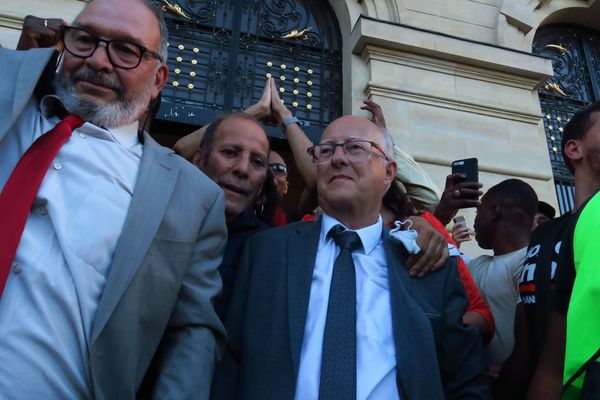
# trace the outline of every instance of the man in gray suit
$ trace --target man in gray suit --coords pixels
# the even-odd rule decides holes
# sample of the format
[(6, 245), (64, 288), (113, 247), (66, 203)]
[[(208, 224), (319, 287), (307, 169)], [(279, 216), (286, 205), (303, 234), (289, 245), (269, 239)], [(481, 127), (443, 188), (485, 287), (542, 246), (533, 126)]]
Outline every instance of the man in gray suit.
[[(64, 57), (55, 81), (55, 95), (41, 94), (55, 67), (54, 50), (38, 49), (26, 52), (0, 51), (0, 186), (5, 190), (18, 162), (35, 140), (46, 135), (66, 113), (78, 115), (86, 122), (74, 130), (50, 164), (33, 199), (33, 205), (24, 225), (0, 300), (0, 392), (5, 399), (37, 398), (52, 399), (81, 398), (112, 399), (153, 398), (208, 398), (215, 363), (224, 340), (224, 330), (212, 307), (212, 300), (222, 287), (218, 272), (226, 237), (223, 191), (197, 169), (144, 134), (139, 122), (166, 82), (166, 29), (161, 11), (143, 0), (96, 0), (87, 5), (71, 26), (63, 29)], [(16, 232), (6, 232), (4, 220), (0, 227), (1, 242)]]
[[(317, 182), (319, 201), (324, 213), (321, 221), (310, 223), (302, 222), (252, 235), (245, 246), (226, 320), (229, 342), (224, 360), (218, 365), (213, 386), (213, 399), (399, 399), (467, 399), (489, 397), (489, 389), (482, 376), (485, 367), (481, 340), (475, 328), (462, 325), (461, 319), (467, 305), (467, 300), (453, 260), (447, 266), (420, 279), (411, 278), (404, 265), (409, 251), (398, 238), (409, 239), (384, 228), (379, 213), (382, 198), (396, 175), (396, 164), (390, 156), (393, 150), (392, 138), (370, 121), (356, 117), (343, 117), (330, 124), (323, 134), (321, 143), (310, 149), (318, 169)], [(347, 244), (337, 244), (339, 235), (350, 235), (355, 249), (348, 260)]]

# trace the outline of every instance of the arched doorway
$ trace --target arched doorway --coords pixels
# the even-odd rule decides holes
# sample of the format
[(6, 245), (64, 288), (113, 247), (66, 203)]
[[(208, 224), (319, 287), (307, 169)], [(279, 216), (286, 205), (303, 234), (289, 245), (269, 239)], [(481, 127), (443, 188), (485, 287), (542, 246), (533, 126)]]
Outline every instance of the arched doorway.
[(571, 116), (591, 102), (600, 100), (600, 32), (574, 25), (554, 24), (539, 29), (534, 40), (533, 53), (552, 58), (554, 76), (541, 88), (539, 93), (548, 147), (555, 183), (556, 190), (561, 214), (570, 211), (573, 207), (573, 196), (574, 190), (573, 179), (566, 166), (560, 152), (561, 147), (562, 131)]
[[(169, 84), (163, 89), (161, 106), (157, 116), (159, 128), (165, 134), (180, 137), (181, 133), (170, 132), (164, 128), (165, 123), (203, 125), (215, 119), (219, 113), (242, 110), (260, 99), (266, 76), (273, 76), (280, 88), (280, 96), (293, 113), (306, 123), (305, 130), (313, 140), (317, 140), (322, 129), (342, 113), (341, 37), (337, 21), (328, 1), (303, 0), (163, 0), (170, 35), (168, 64), (170, 71)], [(270, 129), (269, 134), (275, 137), (282, 137), (279, 129)]]

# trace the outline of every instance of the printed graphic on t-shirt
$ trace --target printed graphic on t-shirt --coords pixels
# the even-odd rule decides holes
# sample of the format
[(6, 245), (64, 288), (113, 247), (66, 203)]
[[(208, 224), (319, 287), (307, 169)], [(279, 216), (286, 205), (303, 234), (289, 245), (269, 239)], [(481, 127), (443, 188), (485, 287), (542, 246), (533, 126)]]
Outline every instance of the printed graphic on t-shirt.
[[(525, 304), (532, 304), (536, 303), (536, 293), (535, 272), (537, 264), (539, 261), (539, 255), (543, 245), (542, 242), (530, 247), (519, 280), (519, 289), (522, 301)], [(550, 288), (552, 288), (557, 266), (557, 259), (562, 241), (560, 239), (554, 246), (552, 257), (550, 275), (551, 284)]]

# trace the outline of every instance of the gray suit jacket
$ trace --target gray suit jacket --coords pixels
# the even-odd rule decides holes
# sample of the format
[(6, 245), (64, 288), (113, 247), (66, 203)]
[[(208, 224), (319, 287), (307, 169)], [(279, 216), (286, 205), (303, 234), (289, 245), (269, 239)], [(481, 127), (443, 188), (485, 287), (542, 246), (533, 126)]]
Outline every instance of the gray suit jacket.
[[(251, 235), (245, 247), (226, 321), (229, 339), (225, 359), (218, 365), (213, 384), (212, 399), (293, 399), (294, 395), (320, 229), (320, 222), (313, 223), (301, 222)], [(389, 239), (386, 228), (382, 234), (388, 262), (392, 308), (392, 319), (397, 361), (397, 383), (401, 399), (476, 399), (489, 397), (489, 389), (481, 375), (485, 368), (481, 338), (476, 329), (462, 325), (462, 317), (467, 305), (467, 300), (454, 263), (421, 279), (414, 279), (409, 276), (404, 264), (407, 254), (401, 243)]]
[[(224, 330), (212, 307), (212, 298), (222, 289), (218, 269), (226, 239), (223, 193), (212, 181), (194, 167), (146, 135), (136, 186), (125, 223), (118, 242), (93, 326), (89, 355), (94, 396), (98, 399), (171, 398), (208, 398), (214, 366), (224, 339)], [(34, 93), (34, 88), (54, 52), (43, 48), (21, 53), (0, 48), (0, 140), (10, 134), (12, 126)]]

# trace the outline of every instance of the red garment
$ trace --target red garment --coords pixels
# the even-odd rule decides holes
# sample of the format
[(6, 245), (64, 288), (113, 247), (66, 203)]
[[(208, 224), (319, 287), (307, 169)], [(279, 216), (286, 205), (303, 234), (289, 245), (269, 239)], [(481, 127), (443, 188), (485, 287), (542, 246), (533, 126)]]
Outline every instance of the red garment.
[[(495, 323), (491, 312), (474, 281), (467, 266), (462, 258), (458, 256), (458, 271), (466, 293), (468, 298), (469, 304), (466, 311), (476, 312), (483, 316), (487, 322), (491, 333), (490, 336), (485, 338), (485, 342), (489, 343), (493, 337), (495, 332)], [(429, 212), (425, 211), (420, 216), (429, 222), (429, 224), (445, 237), (446, 240), (451, 244), (456, 245), (451, 236), (437, 218)]]
[(301, 219), (302, 222), (310, 222), (315, 221), (315, 217), (314, 213), (310, 213), (312, 214), (305, 214)]
[(278, 227), (283, 226), (287, 224), (287, 218), (285, 210), (283, 207), (278, 207), (275, 212), (273, 219), (273, 227)]

